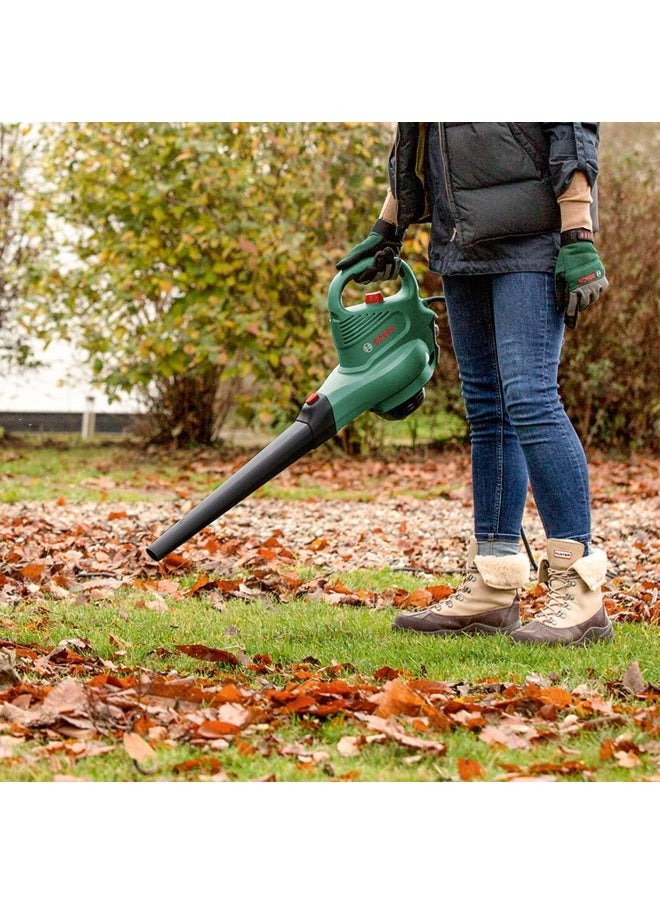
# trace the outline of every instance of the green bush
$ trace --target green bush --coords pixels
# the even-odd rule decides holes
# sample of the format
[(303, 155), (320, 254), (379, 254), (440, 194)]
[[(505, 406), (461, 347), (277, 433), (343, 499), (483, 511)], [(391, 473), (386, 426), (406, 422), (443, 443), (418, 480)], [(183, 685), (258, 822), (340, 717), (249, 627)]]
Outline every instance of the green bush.
[(658, 304), (658, 224), (660, 219), (655, 148), (660, 132), (656, 124), (623, 124), (605, 124), (601, 147), (599, 184), (600, 230), (596, 243), (605, 265), (610, 286), (607, 292), (594, 306), (582, 313), (576, 331), (567, 331), (560, 378), (563, 398), (572, 421), (586, 446), (622, 452), (657, 451), (660, 446), (660, 327)]

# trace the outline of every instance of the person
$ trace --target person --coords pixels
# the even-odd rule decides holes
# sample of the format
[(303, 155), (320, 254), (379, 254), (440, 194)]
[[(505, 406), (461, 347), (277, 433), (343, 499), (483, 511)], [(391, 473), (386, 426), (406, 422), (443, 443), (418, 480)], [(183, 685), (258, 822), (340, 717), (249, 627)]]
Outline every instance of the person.
[[(470, 434), (474, 526), (463, 582), (447, 599), (424, 610), (397, 614), (392, 628), (437, 635), (506, 632), (514, 642), (574, 645), (613, 640), (613, 629), (603, 604), (602, 589), (608, 565), (605, 551), (592, 547), (589, 472), (584, 450), (559, 396), (558, 371), (565, 327), (576, 328), (579, 314), (600, 297), (609, 284), (596, 247), (599, 123), (463, 123), (398, 123), (389, 162), (389, 187), (381, 212), (369, 235), (336, 264), (339, 271), (365, 260), (365, 269), (353, 277), (359, 284), (396, 277), (406, 231), (413, 223), (430, 223), (429, 268), (441, 275), (452, 344), (455, 352)], [(544, 529), (546, 548), (539, 564), (539, 580), (548, 586), (544, 607), (522, 626), (518, 593), (529, 579), (529, 559), (518, 549), (529, 485)]]

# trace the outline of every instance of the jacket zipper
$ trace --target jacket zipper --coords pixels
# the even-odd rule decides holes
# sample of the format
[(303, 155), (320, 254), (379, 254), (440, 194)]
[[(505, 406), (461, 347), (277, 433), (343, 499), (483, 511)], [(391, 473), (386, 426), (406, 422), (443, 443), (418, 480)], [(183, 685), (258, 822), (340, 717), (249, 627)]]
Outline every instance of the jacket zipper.
[(458, 219), (457, 210), (454, 202), (449, 179), (449, 173), (448, 156), (446, 150), (446, 134), (444, 129), (442, 123), (438, 123), (440, 153), (443, 166), (443, 175), (448, 204), (454, 221), (453, 231), (449, 242), (454, 242), (457, 234), (456, 223)]

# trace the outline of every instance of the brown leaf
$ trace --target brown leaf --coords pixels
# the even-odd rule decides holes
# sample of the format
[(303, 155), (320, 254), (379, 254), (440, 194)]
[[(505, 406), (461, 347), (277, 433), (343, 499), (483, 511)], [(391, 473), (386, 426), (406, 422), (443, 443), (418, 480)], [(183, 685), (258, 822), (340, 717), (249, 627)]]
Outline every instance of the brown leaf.
[(386, 719), (375, 716), (367, 716), (363, 719), (371, 729), (381, 733), (391, 740), (398, 742), (404, 746), (423, 750), (427, 752), (443, 755), (447, 752), (445, 743), (415, 737), (407, 734), (396, 725), (392, 718)]
[(82, 686), (73, 679), (65, 679), (54, 687), (45, 699), (43, 708), (57, 714), (77, 712), (85, 712), (87, 708), (87, 700), (85, 692)]
[(350, 757), (358, 755), (361, 749), (364, 745), (364, 738), (353, 736), (346, 736), (341, 738), (337, 745), (337, 749), (340, 755), (344, 757)]
[(155, 752), (151, 746), (138, 734), (133, 732), (123, 734), (123, 744), (130, 758), (136, 762), (142, 764), (147, 762), (155, 757)]
[(252, 714), (249, 709), (235, 702), (227, 702), (220, 706), (218, 710), (217, 715), (220, 720), (228, 722), (240, 728), (249, 724), (252, 720)]
[(0, 691), (7, 689), (9, 687), (20, 683), (20, 677), (14, 669), (12, 661), (8, 658), (0, 654)]
[(535, 763), (528, 768), (529, 775), (540, 774), (561, 774), (566, 775), (580, 772), (583, 773), (587, 771), (587, 767), (585, 763), (581, 761), (571, 761), (567, 760), (561, 763)]
[(634, 751), (618, 750), (613, 754), (619, 766), (626, 768), (634, 768), (640, 765), (640, 759)]
[(0, 717), (8, 723), (22, 727), (27, 727), (54, 721), (56, 717), (52, 714), (49, 720), (44, 720), (39, 708), (27, 710), (5, 701), (0, 708)]
[(526, 749), (530, 746), (528, 741), (513, 732), (504, 730), (496, 726), (492, 725), (484, 728), (479, 735), (480, 739), (488, 744), (492, 747), (502, 746), (511, 749)]
[(643, 678), (638, 661), (633, 661), (627, 667), (622, 678), (622, 684), (624, 688), (632, 694), (642, 694), (646, 688), (646, 683)]
[(184, 596), (193, 596), (197, 594), (201, 591), (210, 591), (217, 588), (217, 582), (205, 575), (199, 575), (194, 584), (184, 591)]
[(136, 608), (143, 608), (157, 612), (169, 612), (169, 607), (165, 601), (161, 596), (156, 598), (146, 598), (142, 600), (140, 605), (136, 602)]
[(190, 645), (176, 645), (175, 649), (193, 658), (204, 661), (217, 662), (232, 666), (239, 666), (239, 660), (235, 655), (227, 651), (213, 648), (200, 644), (192, 644)]

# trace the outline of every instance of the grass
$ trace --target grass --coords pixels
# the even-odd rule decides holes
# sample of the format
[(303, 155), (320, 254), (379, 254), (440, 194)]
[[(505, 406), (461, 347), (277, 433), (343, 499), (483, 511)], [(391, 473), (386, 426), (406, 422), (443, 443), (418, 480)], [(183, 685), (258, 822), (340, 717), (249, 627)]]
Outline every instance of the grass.
[(47, 501), (63, 498), (72, 503), (89, 501), (130, 502), (144, 500), (146, 492), (152, 498), (158, 495), (171, 496), (172, 484), (183, 490), (205, 492), (208, 488), (208, 475), (202, 470), (191, 470), (184, 468), (190, 461), (190, 454), (185, 452), (163, 452), (159, 450), (145, 450), (140, 444), (113, 437), (100, 437), (88, 442), (77, 437), (32, 435), (26, 434), (10, 444), (0, 445), (0, 501), (10, 504), (27, 500)]
[[(83, 638), (95, 655), (126, 670), (150, 670), (162, 674), (229, 680), (246, 687), (258, 687), (260, 679), (240, 668), (228, 675), (212, 663), (203, 663), (175, 650), (176, 645), (201, 643), (250, 658), (266, 654), (273, 663), (272, 684), (283, 686), (292, 680), (297, 664), (305, 662), (320, 670), (334, 665), (333, 675), (352, 681), (374, 681), (375, 672), (386, 666), (409, 679), (422, 677), (468, 685), (489, 681), (523, 684), (529, 676), (542, 676), (570, 690), (586, 683), (608, 697), (607, 683), (618, 680), (630, 662), (638, 661), (647, 681), (659, 684), (656, 627), (635, 625), (616, 626), (616, 643), (577, 650), (514, 645), (505, 637), (461, 637), (439, 638), (402, 634), (391, 630), (392, 611), (333, 606), (304, 598), (293, 602), (228, 600), (220, 612), (201, 596), (169, 603), (167, 613), (139, 607), (139, 594), (121, 592), (114, 599), (75, 607), (52, 600), (47, 610), (28, 604), (12, 613), (12, 628), (4, 631), (17, 641), (52, 646), (67, 638)], [(342, 736), (356, 734), (356, 724), (342, 714), (322, 722), (302, 716), (277, 727), (278, 744), (262, 744), (263, 754), (247, 756), (235, 745), (218, 755), (230, 780), (251, 782), (270, 772), (280, 781), (326, 781), (354, 773), (360, 782), (456, 780), (459, 759), (479, 761), (487, 781), (502, 777), (504, 767), (564, 762), (566, 755), (559, 743), (540, 744), (529, 750), (490, 750), (472, 731), (445, 732), (446, 756), (415, 759), (406, 748), (393, 744), (366, 746), (356, 763), (339, 755), (337, 745)], [(46, 781), (59, 772), (96, 781), (150, 781), (152, 773), (138, 772), (120, 749), (103, 756), (74, 759), (64, 751), (47, 757), (27, 757), (22, 765), (0, 763), (0, 781)], [(600, 752), (603, 742), (621, 734), (620, 724), (570, 736), (571, 759), (579, 759), (603, 782), (632, 781), (631, 772), (614, 761), (601, 763)], [(187, 744), (161, 748), (153, 767), (160, 779), (183, 780), (176, 767), (200, 757), (199, 750)], [(341, 576), (350, 587), (401, 584), (401, 575), (385, 571)], [(282, 756), (279, 751), (294, 744), (304, 744), (321, 765), (311, 771), (294, 757)], [(649, 740), (631, 717), (625, 729), (632, 743), (642, 747)], [(649, 757), (634, 772), (635, 781), (655, 774), (653, 759)], [(410, 588), (423, 583), (408, 576)], [(5, 627), (8, 613), (0, 611)]]
[[(121, 592), (111, 600), (79, 606), (50, 601), (47, 612), (29, 605), (12, 611), (13, 631), (18, 642), (54, 645), (69, 637), (83, 637), (101, 659), (116, 659), (117, 639), (125, 652), (120, 661), (128, 668), (176, 669), (191, 675), (200, 663), (178, 655), (166, 656), (156, 651), (182, 644), (200, 643), (253, 657), (262, 653), (286, 667), (312, 657), (322, 664), (346, 663), (346, 670), (369, 676), (385, 665), (416, 677), (424, 676), (444, 681), (477, 681), (495, 676), (499, 681), (522, 681), (531, 674), (555, 675), (567, 688), (595, 680), (601, 684), (617, 679), (632, 660), (638, 661), (648, 683), (660, 685), (657, 627), (641, 625), (617, 625), (615, 644), (595, 644), (581, 650), (512, 644), (507, 637), (428, 637), (391, 631), (392, 610), (332, 605), (304, 598), (290, 602), (227, 600), (221, 612), (213, 608), (203, 596), (191, 597), (182, 602), (168, 601), (168, 612), (154, 612), (139, 605), (145, 594)], [(383, 585), (402, 585), (401, 575), (384, 569), (378, 574)], [(343, 573), (340, 578), (352, 589), (374, 584), (372, 571), (368, 581), (354, 579)], [(424, 586), (424, 581), (409, 579), (411, 587)]]
[[(167, 611), (155, 611), (145, 606), (151, 591), (125, 587), (103, 598), (72, 603), (53, 597), (3, 605), (0, 593), (0, 636), (17, 644), (51, 647), (76, 637), (86, 644), (85, 657), (97, 657), (118, 674), (146, 672), (232, 683), (259, 691), (267, 684), (282, 687), (294, 681), (302, 663), (315, 675), (342, 677), (348, 682), (384, 685), (378, 670), (394, 670), (403, 682), (421, 678), (466, 685), (462, 704), (469, 708), (472, 687), (487, 682), (522, 685), (533, 675), (569, 691), (587, 685), (621, 711), (623, 722), (604, 723), (521, 749), (494, 748), (480, 740), (478, 732), (462, 729), (443, 732), (436, 738), (446, 744), (445, 756), (423, 756), (395, 742), (365, 743), (356, 757), (343, 757), (337, 748), (342, 737), (374, 735), (345, 713), (320, 720), (300, 714), (253, 731), (248, 745), (230, 744), (225, 749), (200, 754), (200, 748), (187, 742), (160, 745), (148, 769), (139, 769), (115, 739), (97, 756), (76, 755), (74, 743), (53, 744), (44, 754), (43, 740), (26, 739), (20, 758), (0, 757), (0, 782), (47, 782), (59, 774), (101, 782), (190, 781), (220, 767), (230, 781), (252, 781), (271, 773), (278, 781), (436, 782), (458, 780), (460, 761), (476, 761), (486, 781), (501, 780), (508, 769), (581, 761), (586, 769), (560, 775), (563, 781), (583, 781), (585, 770), (598, 782), (628, 782), (649, 779), (658, 772), (649, 730), (638, 716), (652, 701), (623, 701), (611, 691), (631, 662), (637, 662), (648, 685), (660, 686), (657, 625), (615, 624), (615, 643), (572, 649), (516, 645), (505, 637), (426, 637), (391, 631), (394, 609), (339, 606), (306, 596), (286, 603), (269, 593), (250, 600), (226, 598), (219, 606), (203, 594), (184, 598), (166, 597)], [(12, 490), (19, 498), (56, 499), (63, 494), (84, 501), (96, 501), (99, 493), (140, 494), (157, 474), (179, 486), (196, 478), (177, 459), (151, 458), (137, 448), (118, 443), (38, 443), (28, 441), (2, 450), (3, 500), (10, 503)], [(429, 580), (414, 573), (359, 569), (339, 576), (350, 590), (423, 587)], [(231, 671), (224, 664), (201, 661), (176, 650), (176, 646), (199, 643), (244, 657)], [(602, 759), (603, 744), (623, 741), (641, 751), (638, 765), (632, 770), (615, 758)], [(272, 665), (266, 677), (248, 666), (258, 657), (268, 657)], [(21, 680), (44, 683), (44, 678), (22, 662)], [(178, 586), (190, 586), (197, 576), (188, 573)], [(287, 749), (309, 751), (309, 757), (283, 753)], [(306, 494), (320, 499), (320, 488), (308, 487)], [(105, 491), (93, 481), (107, 478)], [(308, 566), (302, 577), (315, 577)]]

